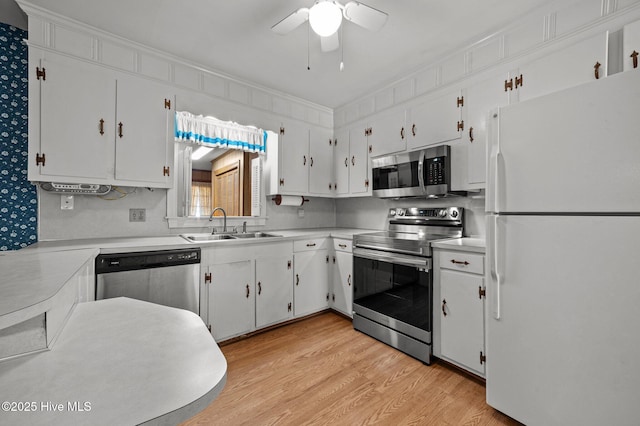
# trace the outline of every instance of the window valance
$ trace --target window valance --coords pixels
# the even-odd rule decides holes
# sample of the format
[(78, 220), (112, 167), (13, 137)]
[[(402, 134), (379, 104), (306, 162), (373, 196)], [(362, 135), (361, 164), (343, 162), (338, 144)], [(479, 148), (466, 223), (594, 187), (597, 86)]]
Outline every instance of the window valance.
[(246, 126), (230, 121), (222, 121), (213, 117), (199, 115), (197, 116), (189, 112), (183, 111), (176, 111), (175, 128), (175, 140), (180, 141), (186, 141), (202, 145), (216, 147), (236, 149), (263, 154), (266, 152), (266, 146), (267, 134), (264, 130), (251, 126)]

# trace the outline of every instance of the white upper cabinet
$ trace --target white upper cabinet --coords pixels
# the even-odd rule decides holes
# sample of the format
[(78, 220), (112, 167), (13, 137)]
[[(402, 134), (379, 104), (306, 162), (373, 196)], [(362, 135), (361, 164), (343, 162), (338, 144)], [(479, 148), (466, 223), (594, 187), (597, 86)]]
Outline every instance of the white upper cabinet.
[(337, 196), (345, 195), (349, 194), (349, 178), (350, 170), (349, 166), (350, 150), (350, 142), (348, 130), (343, 130), (335, 133), (334, 144), (334, 194)]
[(461, 140), (467, 151), (467, 185), (465, 189), (477, 189), (485, 187), (486, 177), (486, 146), (488, 115), (491, 110), (497, 107), (506, 106), (507, 98), (500, 89), (502, 74), (492, 77), (475, 83), (465, 89), (464, 106), (466, 113), (465, 128), (462, 134)]
[(638, 64), (640, 52), (640, 20), (632, 23), (628, 24), (623, 27), (623, 43), (622, 52), (623, 70), (626, 71), (634, 69), (638, 69)]
[(507, 76), (502, 89), (510, 95), (510, 103), (517, 101), (523, 101), (601, 78), (607, 77), (608, 32), (604, 32), (581, 40), (529, 62), (523, 62)]
[(142, 79), (110, 72), (103, 68), (50, 53), (43, 53), (31, 48), (30, 59), (29, 156), (29, 180), (34, 181), (51, 181), (77, 183), (114, 184), (166, 188), (172, 186), (170, 176), (173, 157), (171, 134), (174, 116), (171, 106), (174, 96), (168, 88)]
[(358, 128), (349, 130), (349, 154), (347, 163), (349, 168), (349, 194), (359, 196), (364, 196), (371, 195), (371, 187), (370, 182), (371, 176), (371, 170), (368, 151), (369, 152), (368, 138), (363, 128)]
[(266, 163), (265, 168), (268, 176), (267, 195), (302, 195), (331, 196), (333, 187), (333, 143), (330, 130), (314, 128), (295, 122), (288, 122), (281, 125), (277, 143), (268, 142)]
[(407, 145), (409, 151), (426, 146), (459, 140), (465, 127), (463, 114), (464, 108), (464, 101), (462, 92), (458, 89), (444, 91), (430, 97), (409, 110), (407, 122), (411, 123), (408, 127), (408, 140)]
[(309, 135), (309, 194), (314, 195), (331, 196), (333, 188), (333, 153), (334, 149), (330, 130), (321, 130), (311, 129)]
[(375, 117), (365, 130), (368, 140), (370, 157), (374, 157), (406, 150), (407, 145), (406, 140), (407, 133), (405, 127), (405, 110), (398, 110)]

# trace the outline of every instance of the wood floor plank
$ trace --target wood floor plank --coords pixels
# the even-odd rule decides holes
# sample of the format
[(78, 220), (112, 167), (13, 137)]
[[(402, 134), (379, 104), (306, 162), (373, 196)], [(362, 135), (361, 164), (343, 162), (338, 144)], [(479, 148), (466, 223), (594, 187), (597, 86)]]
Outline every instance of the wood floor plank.
[(202, 412), (185, 422), (182, 426), (209, 425), (415, 425), (481, 425), (509, 426), (520, 424), (486, 405), (484, 384), (443, 363), (438, 363), (428, 366), (353, 329), (350, 321), (334, 313), (327, 313), (222, 346), (228, 365), (227, 383), (220, 396)]

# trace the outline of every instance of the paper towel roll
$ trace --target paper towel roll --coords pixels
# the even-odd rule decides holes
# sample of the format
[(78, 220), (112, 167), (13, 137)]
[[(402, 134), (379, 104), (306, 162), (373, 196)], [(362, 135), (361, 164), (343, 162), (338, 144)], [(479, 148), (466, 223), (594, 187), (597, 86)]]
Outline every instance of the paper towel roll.
[(276, 195), (273, 199), (278, 206), (282, 205), (285, 206), (301, 206), (304, 202), (305, 201), (304, 197), (300, 196), (288, 196)]

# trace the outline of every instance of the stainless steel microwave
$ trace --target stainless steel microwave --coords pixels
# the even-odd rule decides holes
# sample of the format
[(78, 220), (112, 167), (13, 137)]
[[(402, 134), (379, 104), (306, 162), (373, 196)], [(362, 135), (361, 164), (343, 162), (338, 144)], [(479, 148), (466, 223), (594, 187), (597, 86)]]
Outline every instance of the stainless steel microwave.
[(447, 144), (412, 152), (403, 153), (372, 159), (372, 194), (377, 197), (384, 198), (412, 198), (417, 197), (436, 198), (453, 195), (467, 195), (462, 191), (451, 191), (451, 149)]

